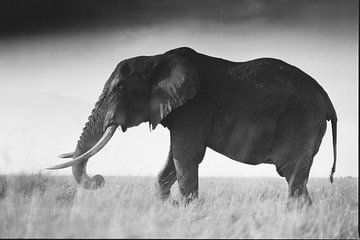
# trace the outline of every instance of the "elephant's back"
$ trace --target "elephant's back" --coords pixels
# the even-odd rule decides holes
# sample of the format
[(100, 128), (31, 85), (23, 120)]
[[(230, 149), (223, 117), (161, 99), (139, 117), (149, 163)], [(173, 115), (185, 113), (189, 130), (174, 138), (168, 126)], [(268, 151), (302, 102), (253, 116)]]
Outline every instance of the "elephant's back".
[(268, 109), (270, 109), (276, 105), (283, 109), (288, 102), (296, 102), (301, 105), (316, 105), (317, 108), (325, 108), (324, 96), (327, 94), (317, 81), (307, 74), (298, 68), (278, 59), (270, 58), (260, 58), (251, 61), (231, 64), (226, 70), (230, 76), (229, 81), (233, 81), (237, 87), (237, 91), (246, 97), (247, 99), (240, 97), (242, 101), (246, 101), (250, 103), (262, 105)]
[(210, 84), (206, 84), (207, 90), (210, 94), (209, 95), (220, 109), (230, 112), (240, 112), (251, 118), (260, 118), (268, 116), (276, 116), (285, 108), (288, 101), (294, 93), (294, 87), (290, 81), (287, 73), (282, 72), (286, 65), (284, 62), (274, 59), (258, 59), (247, 62), (239, 63), (233, 62), (226, 64), (221, 68), (213, 71), (206, 80), (211, 79)]
[(225, 71), (229, 74), (231, 81), (234, 81), (241, 85), (245, 85), (243, 87), (260, 89), (267, 91), (276, 90), (273, 88), (278, 88), (278, 90), (283, 90), (292, 91), (293, 87), (291, 79), (295, 76), (300, 76), (301, 74), (298, 69), (281, 60), (273, 58), (259, 58), (251, 61), (228, 64)]
[(278, 90), (284, 91), (289, 94), (295, 94), (302, 91), (309, 91), (316, 94), (325, 92), (318, 82), (302, 70), (279, 59), (271, 58), (260, 58), (245, 62), (233, 63), (227, 66), (226, 70), (231, 77), (231, 79), (241, 84), (260, 89), (264, 89), (265, 91)]

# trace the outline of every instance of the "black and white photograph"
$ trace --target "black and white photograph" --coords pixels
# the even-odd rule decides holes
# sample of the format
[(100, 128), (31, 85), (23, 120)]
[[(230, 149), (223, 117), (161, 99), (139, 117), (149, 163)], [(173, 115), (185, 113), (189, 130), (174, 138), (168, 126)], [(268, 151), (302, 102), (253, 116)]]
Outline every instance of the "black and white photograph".
[(230, 239), (359, 239), (359, 157), (358, 153), (359, 135), (358, 111), (359, 105), (359, 1), (353, 0), (4, 0), (0, 2), (0, 238), (55, 238)]

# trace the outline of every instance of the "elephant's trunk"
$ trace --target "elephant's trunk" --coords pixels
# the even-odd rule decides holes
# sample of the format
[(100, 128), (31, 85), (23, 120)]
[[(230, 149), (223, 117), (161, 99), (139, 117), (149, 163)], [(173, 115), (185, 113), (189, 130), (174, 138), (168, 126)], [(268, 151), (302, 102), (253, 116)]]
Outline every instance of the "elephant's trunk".
[(71, 153), (60, 155), (62, 157), (72, 157), (74, 160), (61, 164), (60, 164), (48, 169), (59, 169), (68, 167), (72, 166), (73, 175), (77, 183), (81, 185), (86, 189), (95, 189), (104, 186), (105, 179), (100, 175), (96, 175), (90, 179), (86, 171), (86, 166), (88, 159), (102, 149), (110, 139), (114, 133), (118, 125), (111, 125), (104, 129), (104, 123), (108, 121), (105, 120), (109, 110), (104, 107), (102, 103), (102, 98), (100, 98), (88, 119), (88, 121), (83, 129), (82, 133), (78, 142), (74, 153)]
[[(103, 108), (100, 98), (88, 119), (88, 121), (83, 129), (81, 136), (77, 143), (76, 149), (73, 156), (74, 161), (78, 157), (78, 162), (72, 165), (72, 169), (73, 175), (76, 181), (86, 189), (95, 189), (104, 186), (105, 180), (101, 175), (96, 175), (90, 179), (86, 171), (86, 167), (88, 159), (102, 148), (107, 142), (111, 137), (116, 129), (115, 126), (110, 133), (108, 133), (106, 141), (102, 141), (105, 131), (104, 127), (104, 123), (107, 109)], [(100, 148), (94, 149), (94, 146), (98, 146), (99, 141), (101, 145)], [(91, 150), (96, 150), (92, 152)]]
[[(78, 141), (73, 157), (74, 161), (78, 157), (89, 151), (100, 139), (103, 135), (104, 131), (103, 127), (105, 115), (102, 107), (100, 101), (96, 105), (88, 119), (88, 121), (83, 129), (82, 133)], [(81, 158), (78, 162), (72, 165), (72, 172), (75, 179), (77, 183), (81, 185), (87, 189), (95, 189), (103, 186), (105, 181), (101, 175), (97, 175), (91, 178), (87, 175), (86, 168), (87, 162), (90, 156), (85, 158)]]

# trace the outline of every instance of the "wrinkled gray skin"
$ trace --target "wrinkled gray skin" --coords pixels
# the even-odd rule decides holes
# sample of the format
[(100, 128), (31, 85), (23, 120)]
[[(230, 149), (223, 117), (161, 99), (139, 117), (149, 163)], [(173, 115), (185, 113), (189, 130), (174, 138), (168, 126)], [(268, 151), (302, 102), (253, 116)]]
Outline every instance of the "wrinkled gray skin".
[[(297, 68), (277, 59), (264, 58), (243, 62), (234, 62), (201, 54), (189, 48), (178, 48), (159, 55), (137, 57), (125, 60), (118, 64), (105, 85), (102, 93), (84, 128), (75, 150), (74, 158), (89, 150), (101, 137), (108, 126), (117, 124), (124, 130), (136, 126), (143, 122), (149, 122), (153, 129), (160, 123), (170, 130), (170, 149), (165, 165), (158, 175), (157, 186), (157, 195), (162, 199), (169, 198), (171, 186), (177, 179), (181, 194), (186, 201), (198, 197), (198, 166), (202, 161), (207, 147), (236, 161), (253, 165), (264, 163), (274, 164), (280, 176), (284, 176), (289, 185), (289, 199), (300, 199), (307, 204), (311, 203), (306, 186), (314, 156), (317, 153), (326, 129), (326, 120), (332, 120), (334, 151), (336, 157), (336, 127), (337, 117), (333, 106), (327, 94), (315, 80)], [(75, 180), (85, 188), (94, 189), (104, 185), (104, 179), (99, 174), (90, 179), (86, 173), (86, 159), (72, 167)], [(335, 170), (335, 158), (330, 180)]]

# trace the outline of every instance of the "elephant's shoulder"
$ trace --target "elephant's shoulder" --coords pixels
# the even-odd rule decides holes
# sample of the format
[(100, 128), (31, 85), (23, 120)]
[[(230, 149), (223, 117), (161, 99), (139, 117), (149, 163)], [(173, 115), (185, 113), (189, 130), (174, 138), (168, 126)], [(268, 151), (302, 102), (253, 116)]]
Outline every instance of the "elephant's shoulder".
[(170, 50), (164, 53), (168, 55), (172, 55), (185, 56), (183, 57), (195, 54), (197, 52), (193, 49), (188, 47), (181, 47), (177, 48)]

